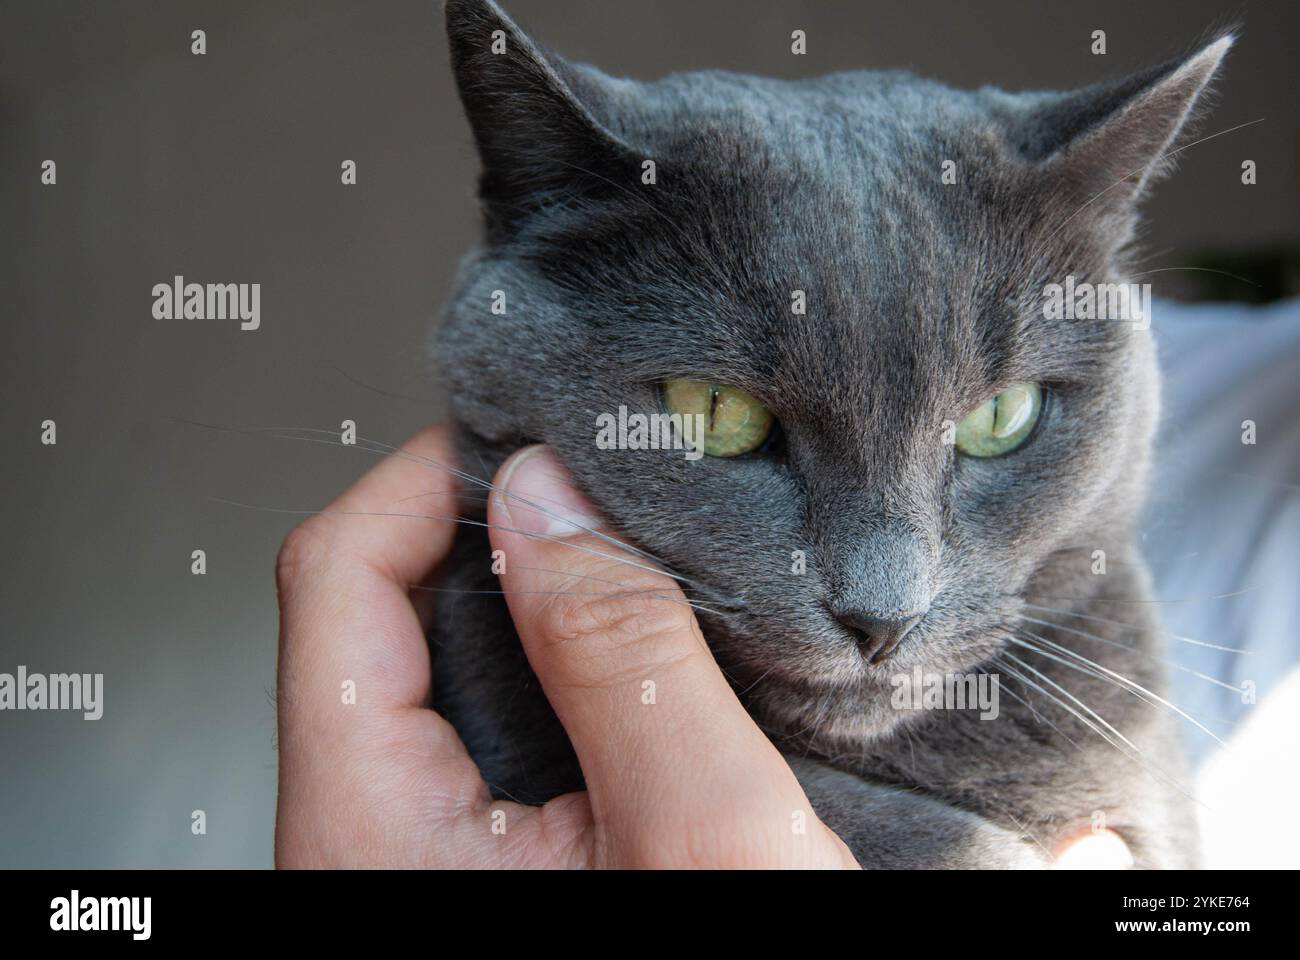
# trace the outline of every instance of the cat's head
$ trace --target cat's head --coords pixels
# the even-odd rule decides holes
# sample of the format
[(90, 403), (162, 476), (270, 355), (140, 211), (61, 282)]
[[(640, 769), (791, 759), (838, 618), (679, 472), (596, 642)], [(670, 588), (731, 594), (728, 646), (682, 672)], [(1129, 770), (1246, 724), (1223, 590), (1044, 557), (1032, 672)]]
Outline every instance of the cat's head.
[[(1093, 549), (1122, 549), (1138, 506), (1158, 400), (1151, 341), (1143, 323), (1046, 317), (1044, 292), (1057, 283), (1098, 284), (1121, 278), (1140, 193), (1164, 167), (1187, 118), (1232, 41), (1229, 36), (1131, 78), (1070, 93), (963, 92), (901, 74), (860, 72), (791, 83), (710, 71), (632, 83), (545, 53), (487, 0), (452, 0), (446, 5), (453, 64), (481, 157), (487, 243), (466, 260), (437, 348), (461, 423), (490, 442), (549, 442), (616, 526), (688, 581), (720, 663), (749, 693), (760, 714), (787, 728), (814, 720), (847, 734), (882, 732), (898, 718), (888, 705), (889, 677), (917, 666), (936, 672), (971, 670), (997, 651), (1026, 591), (1057, 569), (1085, 571)], [(709, 406), (722, 456), (687, 457), (682, 450), (604, 449), (597, 435), (620, 411), (645, 414)]]

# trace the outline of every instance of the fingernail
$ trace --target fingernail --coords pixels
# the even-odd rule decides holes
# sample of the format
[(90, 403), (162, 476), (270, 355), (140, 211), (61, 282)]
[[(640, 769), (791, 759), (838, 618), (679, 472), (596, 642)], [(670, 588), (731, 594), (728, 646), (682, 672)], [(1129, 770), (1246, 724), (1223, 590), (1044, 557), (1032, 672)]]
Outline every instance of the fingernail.
[(570, 474), (548, 447), (538, 444), (515, 455), (498, 481), (498, 502), (512, 528), (523, 533), (548, 537), (567, 537), (599, 528), (603, 523), (598, 510), (574, 485)]

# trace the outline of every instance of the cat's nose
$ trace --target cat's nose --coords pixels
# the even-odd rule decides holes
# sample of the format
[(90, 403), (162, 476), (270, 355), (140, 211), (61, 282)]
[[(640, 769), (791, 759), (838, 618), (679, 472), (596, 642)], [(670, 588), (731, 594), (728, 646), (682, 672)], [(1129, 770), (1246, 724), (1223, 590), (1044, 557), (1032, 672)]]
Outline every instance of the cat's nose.
[(882, 663), (892, 655), (905, 637), (922, 618), (923, 612), (896, 617), (881, 617), (859, 610), (842, 610), (836, 612), (836, 619), (856, 635), (859, 649), (863, 657), (872, 665)]

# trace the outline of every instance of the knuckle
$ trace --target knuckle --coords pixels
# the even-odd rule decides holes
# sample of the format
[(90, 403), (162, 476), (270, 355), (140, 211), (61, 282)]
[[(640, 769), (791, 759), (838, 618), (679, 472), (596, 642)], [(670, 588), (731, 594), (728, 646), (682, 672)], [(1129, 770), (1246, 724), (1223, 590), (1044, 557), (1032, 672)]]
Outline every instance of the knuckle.
[(283, 593), (291, 589), (311, 570), (319, 567), (327, 552), (319, 523), (313, 518), (299, 524), (291, 530), (282, 543), (276, 558), (276, 580), (279, 591)]
[(566, 658), (574, 672), (573, 681), (592, 685), (610, 685), (638, 676), (650, 665), (659, 667), (692, 654), (696, 634), (690, 608), (677, 600), (672, 589), (653, 589), (649, 591), (610, 596), (577, 596), (570, 594), (548, 598), (539, 609), (536, 621), (542, 642), (554, 653)]

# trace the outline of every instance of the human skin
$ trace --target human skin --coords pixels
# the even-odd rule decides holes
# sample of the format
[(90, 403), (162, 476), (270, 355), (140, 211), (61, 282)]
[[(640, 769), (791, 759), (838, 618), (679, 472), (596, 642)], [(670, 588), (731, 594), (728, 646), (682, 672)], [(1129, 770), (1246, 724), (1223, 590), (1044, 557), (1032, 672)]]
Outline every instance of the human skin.
[[(526, 654), (578, 755), (588, 789), (536, 807), (495, 800), (452, 726), (428, 707), (434, 682), (425, 635), (438, 593), (423, 588), (447, 555), (458, 526), (438, 504), (454, 504), (454, 450), (448, 428), (435, 425), (380, 463), (326, 509), (290, 532), (275, 568), (281, 613), (278, 681), (280, 766), (275, 855), (279, 867), (531, 868), (856, 867), (844, 843), (819, 821), (787, 763), (748, 716), (707, 649), (690, 607), (673, 579), (597, 532), (602, 520), (547, 447), (526, 447), (503, 464), (488, 503), (492, 545), (506, 560), (500, 582)], [(1086, 838), (1060, 855), (1059, 865), (1122, 866), (1124, 853), (1106, 835)]]
[[(427, 580), (447, 553), (457, 526), (451, 521), (414, 519), (408, 514), (440, 512), (417, 505), (452, 502), (452, 476), (420, 459), (448, 465), (455, 459), (447, 429), (438, 426), (423, 432), (287, 538), (276, 567), (281, 609), (279, 677), (280, 788), (275, 858), (282, 867), (852, 867), (854, 861), (842, 842), (818, 821), (789, 767), (746, 714), (707, 650), (690, 608), (672, 580), (658, 571), (621, 562), (611, 543), (547, 514), (595, 518), (548, 449), (527, 447), (504, 465), (496, 483), (514, 497), (494, 493), (489, 509), (493, 546), (508, 558), (502, 585), (527, 655), (577, 750), (589, 788), (537, 807), (494, 801), (454, 729), (428, 707), (433, 677), (425, 636), (433, 593), (409, 588)], [(657, 684), (654, 704), (641, 702), (645, 678)], [(355, 682), (355, 703), (344, 703), (344, 683)], [(545, 513), (527, 507), (517, 497), (550, 505)], [(621, 584), (613, 593), (590, 586), (603, 581)], [(406, 517), (357, 516), (400, 512)]]

